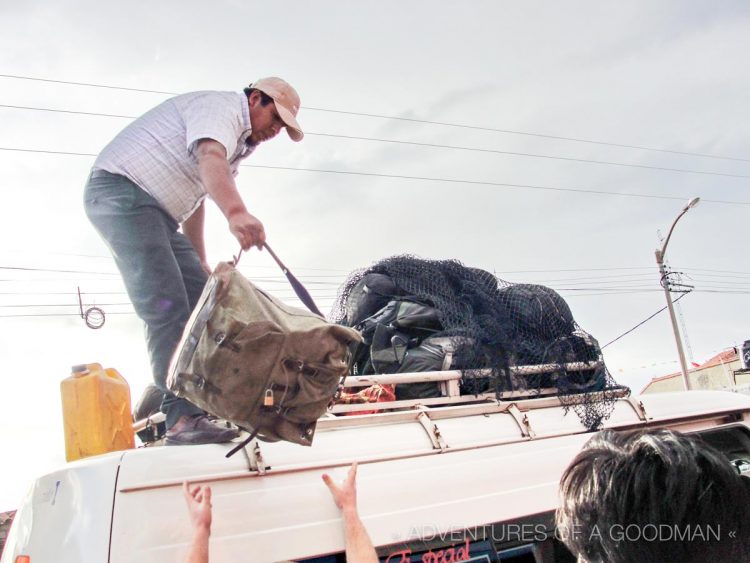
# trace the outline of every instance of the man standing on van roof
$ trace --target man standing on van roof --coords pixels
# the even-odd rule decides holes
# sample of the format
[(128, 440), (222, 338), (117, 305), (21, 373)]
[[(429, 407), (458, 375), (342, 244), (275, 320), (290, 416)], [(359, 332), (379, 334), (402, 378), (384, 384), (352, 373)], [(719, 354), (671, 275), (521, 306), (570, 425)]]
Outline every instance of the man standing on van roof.
[(273, 138), (285, 127), (292, 141), (301, 141), (303, 133), (296, 119), (300, 104), (299, 96), (293, 87), (279, 77), (259, 79), (241, 92), (202, 91), (177, 96), (164, 102), (131, 123), (108, 144), (95, 161), (85, 189), (84, 202), (88, 217), (111, 250), (137, 314), (145, 323), (147, 344), (155, 383), (165, 394), (161, 410), (166, 413), (167, 444), (193, 444), (226, 442), (236, 437), (237, 432), (213, 424), (197, 406), (170, 393), (165, 386), (169, 363), (188, 319), (201, 294), (210, 270), (204, 244), (204, 200), (208, 194), (227, 219), (229, 229), (245, 250), (254, 246), (261, 248), (266, 239), (263, 224), (247, 210), (234, 181), (241, 161), (252, 153), (259, 144)]

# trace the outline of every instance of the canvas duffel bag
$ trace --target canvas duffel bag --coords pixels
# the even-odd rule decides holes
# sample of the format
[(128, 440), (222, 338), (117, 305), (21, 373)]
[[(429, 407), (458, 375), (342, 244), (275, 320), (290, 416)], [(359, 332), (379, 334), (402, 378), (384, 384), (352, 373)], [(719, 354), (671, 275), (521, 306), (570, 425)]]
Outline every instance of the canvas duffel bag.
[(308, 446), (312, 443), (317, 420), (326, 410), (337, 390), (340, 380), (348, 373), (351, 348), (361, 341), (360, 333), (350, 328), (328, 323), (320, 316), (304, 310), (288, 306), (251, 283), (229, 263), (221, 263), (212, 274), (188, 323), (171, 364), (167, 385), (176, 395), (187, 399), (207, 412), (227, 420), (267, 441), (284, 440)]

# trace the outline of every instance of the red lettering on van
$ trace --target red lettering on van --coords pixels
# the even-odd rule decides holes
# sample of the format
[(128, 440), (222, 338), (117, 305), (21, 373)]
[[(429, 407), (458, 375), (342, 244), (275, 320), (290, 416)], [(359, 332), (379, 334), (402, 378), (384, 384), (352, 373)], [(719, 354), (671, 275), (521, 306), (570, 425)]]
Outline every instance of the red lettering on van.
[(411, 549), (407, 549), (402, 551), (396, 552), (389, 554), (386, 560), (386, 563), (409, 563), (410, 561)]
[(465, 541), (465, 545), (457, 550), (455, 562), (470, 560), (469, 547), (469, 541), (468, 537)]
[(465, 545), (459, 548), (453, 547), (435, 552), (431, 550), (422, 555), (422, 563), (457, 563), (463, 561), (469, 560), (469, 541), (468, 537), (465, 541)]

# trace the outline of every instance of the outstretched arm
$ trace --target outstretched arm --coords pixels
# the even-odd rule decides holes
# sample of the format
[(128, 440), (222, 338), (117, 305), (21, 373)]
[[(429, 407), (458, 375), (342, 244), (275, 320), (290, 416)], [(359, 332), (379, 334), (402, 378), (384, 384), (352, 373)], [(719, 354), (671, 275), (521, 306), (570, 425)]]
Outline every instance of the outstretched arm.
[(356, 480), (357, 462), (351, 466), (346, 478), (340, 486), (335, 484), (329, 474), (325, 474), (321, 477), (331, 492), (335, 503), (342, 513), (345, 537), (346, 557), (348, 563), (377, 563), (379, 559), (367, 531), (358, 514), (356, 492)]
[(185, 563), (208, 563), (210, 530), (212, 521), (211, 490), (209, 486), (205, 485), (189, 486), (187, 482), (183, 482), (183, 489), (193, 530), (193, 540)]
[(265, 240), (265, 232), (262, 223), (255, 217), (248, 212), (238, 191), (227, 160), (227, 155), (225, 147), (217, 141), (210, 139), (203, 139), (197, 143), (196, 154), (200, 179), (209, 194), (218, 206), (227, 219), (230, 230), (240, 243), (244, 251), (253, 246), (261, 248)]

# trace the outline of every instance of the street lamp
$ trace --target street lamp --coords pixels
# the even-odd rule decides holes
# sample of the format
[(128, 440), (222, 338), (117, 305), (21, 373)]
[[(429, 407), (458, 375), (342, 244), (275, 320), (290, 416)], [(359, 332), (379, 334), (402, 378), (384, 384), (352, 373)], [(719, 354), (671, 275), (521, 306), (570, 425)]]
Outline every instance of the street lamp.
[(697, 205), (700, 200), (699, 196), (690, 200), (675, 219), (672, 224), (665, 240), (661, 248), (655, 251), (656, 260), (659, 270), (661, 282), (667, 302), (667, 307), (669, 312), (676, 343), (684, 385), (686, 390), (691, 390), (692, 388), (689, 380), (686, 361), (679, 331), (675, 315), (669, 287), (669, 282), (664, 264), (664, 258), (667, 246), (675, 226), (681, 217), (686, 214), (688, 210)]

